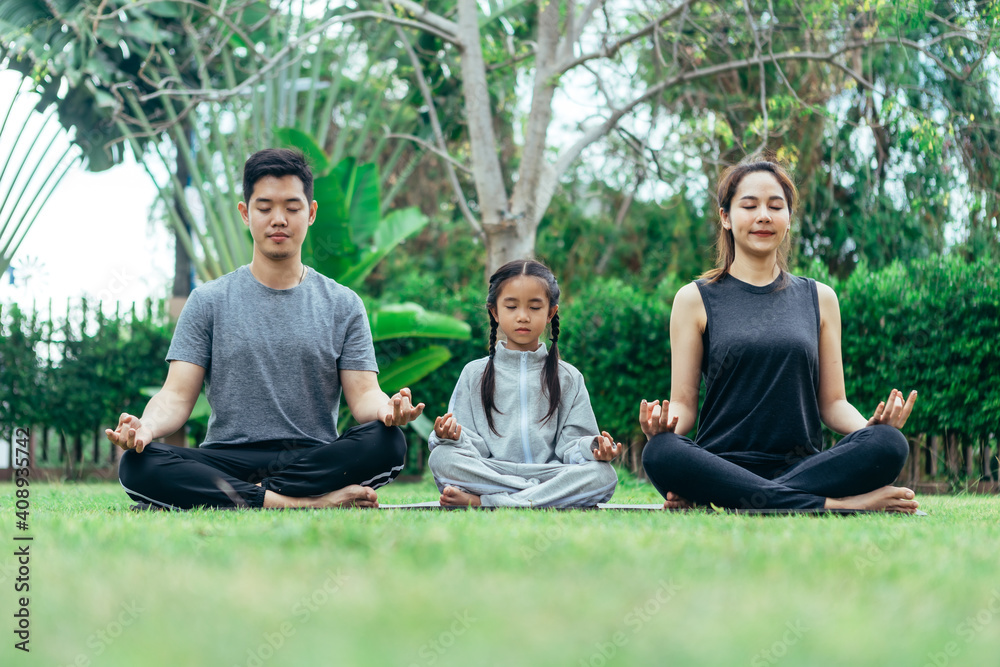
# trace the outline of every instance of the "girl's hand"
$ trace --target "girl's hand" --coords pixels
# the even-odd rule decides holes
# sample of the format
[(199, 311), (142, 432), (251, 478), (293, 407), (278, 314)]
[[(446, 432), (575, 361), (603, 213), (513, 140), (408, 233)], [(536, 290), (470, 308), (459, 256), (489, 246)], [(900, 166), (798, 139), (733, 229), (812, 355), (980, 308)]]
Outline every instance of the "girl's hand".
[(455, 419), (452, 413), (448, 413), (443, 416), (436, 418), (434, 424), (434, 431), (438, 438), (448, 440), (458, 440), (461, 434), (461, 427)]
[(673, 432), (677, 425), (679, 417), (675, 416), (670, 420), (669, 415), (669, 401), (664, 400), (661, 407), (659, 399), (648, 403), (644, 398), (640, 404), (639, 421), (643, 432), (648, 440), (659, 433), (668, 432)]
[(867, 426), (882, 424), (890, 425), (901, 430), (909, 417), (917, 397), (917, 391), (911, 391), (904, 405), (901, 392), (894, 388), (886, 401), (880, 402), (874, 414), (867, 422)]
[(623, 445), (615, 442), (612, 436), (607, 431), (602, 431), (602, 435), (597, 437), (593, 449), (594, 458), (598, 461), (611, 461), (623, 451)]

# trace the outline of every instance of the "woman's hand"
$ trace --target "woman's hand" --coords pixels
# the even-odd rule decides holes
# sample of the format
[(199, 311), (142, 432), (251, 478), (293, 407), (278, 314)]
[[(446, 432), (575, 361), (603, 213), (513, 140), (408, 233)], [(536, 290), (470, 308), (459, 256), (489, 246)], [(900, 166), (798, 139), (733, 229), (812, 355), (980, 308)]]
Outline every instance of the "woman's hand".
[(602, 436), (596, 436), (595, 445), (593, 449), (594, 458), (598, 461), (610, 461), (617, 457), (623, 450), (623, 444), (615, 442), (612, 436), (607, 431), (602, 431)]
[(882, 424), (889, 425), (901, 430), (909, 417), (918, 394), (915, 390), (910, 393), (904, 405), (901, 392), (894, 388), (886, 401), (880, 402), (873, 416), (867, 421), (867, 426)]
[(679, 417), (675, 416), (671, 419), (669, 415), (669, 401), (663, 399), (661, 407), (659, 399), (648, 403), (644, 398), (640, 404), (639, 421), (643, 432), (648, 440), (659, 433), (668, 432), (674, 432), (678, 422)]
[(436, 418), (434, 424), (434, 431), (438, 438), (446, 440), (458, 440), (461, 434), (461, 427), (455, 419), (452, 413), (448, 413)]

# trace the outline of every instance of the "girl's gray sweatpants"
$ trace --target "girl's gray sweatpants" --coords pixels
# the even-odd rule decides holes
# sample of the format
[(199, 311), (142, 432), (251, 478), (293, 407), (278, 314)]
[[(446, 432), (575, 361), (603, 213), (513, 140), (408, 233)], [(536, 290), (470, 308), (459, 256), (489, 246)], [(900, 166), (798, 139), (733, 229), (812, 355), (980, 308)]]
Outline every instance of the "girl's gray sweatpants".
[(430, 452), (428, 463), (440, 491), (450, 485), (480, 496), (482, 505), (490, 507), (521, 507), (554, 508), (589, 507), (608, 500), (612, 497), (617, 483), (617, 474), (609, 462), (592, 461), (580, 464), (548, 463), (518, 463), (482, 457), (477, 451), (446, 445), (439, 445)]

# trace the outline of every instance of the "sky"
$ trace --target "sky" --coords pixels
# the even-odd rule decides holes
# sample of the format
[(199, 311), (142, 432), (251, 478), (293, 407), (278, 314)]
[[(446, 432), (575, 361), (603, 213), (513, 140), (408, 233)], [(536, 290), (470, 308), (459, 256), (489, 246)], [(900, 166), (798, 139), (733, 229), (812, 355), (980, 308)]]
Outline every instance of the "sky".
[[(77, 306), (81, 297), (101, 300), (105, 312), (114, 313), (116, 301), (124, 311), (137, 301), (168, 296), (173, 278), (174, 242), (164, 223), (150, 222), (150, 213), (157, 191), (143, 169), (128, 154), (128, 161), (102, 173), (89, 173), (78, 160), (53, 192), (13, 258), (13, 285), (10, 273), (0, 274), (0, 305), (16, 303), (23, 308), (36, 307), (45, 313), (51, 300), (53, 313), (57, 318), (65, 312), (69, 299)], [(31, 97), (16, 102), (0, 142), (0, 156), (6, 158), (11, 154), (18, 125), (27, 123), (29, 130), (42, 124), (40, 115), (32, 112)], [(0, 114), (4, 114), (20, 80), (15, 73), (0, 70)], [(8, 465), (10, 453), (8, 445), (0, 439), (0, 468)], [(9, 168), (0, 184), (0, 197), (6, 194), (15, 170)], [(14, 153), (17, 165), (32, 133), (26, 132)], [(60, 154), (69, 140), (60, 130), (52, 154)], [(10, 196), (17, 197), (25, 180), (22, 174)], [(48, 142), (57, 124), (53, 122), (43, 135), (43, 141)]]
[[(129, 152), (129, 159), (123, 164), (101, 173), (89, 173), (78, 160), (49, 199), (14, 257), (12, 285), (9, 272), (0, 276), (0, 304), (13, 302), (29, 307), (33, 301), (44, 309), (52, 299), (54, 312), (64, 312), (67, 299), (101, 298), (105, 310), (113, 311), (115, 300), (130, 308), (132, 302), (168, 296), (173, 277), (174, 240), (163, 223), (148, 221), (157, 191), (142, 167), (134, 162)], [(21, 77), (16, 73), (0, 71), (0, 113), (4, 113)], [(29, 96), (16, 104), (9, 123), (40, 123), (40, 116), (31, 112), (33, 104)], [(14, 135), (9, 126), (0, 139), (0, 155), (5, 157), (10, 153)], [(10, 169), (0, 185), (0, 195), (6, 193), (11, 173)], [(61, 131), (56, 145), (64, 148), (69, 139)], [(25, 147), (27, 141), (23, 138), (16, 155)], [(43, 136), (47, 141), (55, 124)], [(11, 196), (16, 197), (21, 188), (19, 184)]]

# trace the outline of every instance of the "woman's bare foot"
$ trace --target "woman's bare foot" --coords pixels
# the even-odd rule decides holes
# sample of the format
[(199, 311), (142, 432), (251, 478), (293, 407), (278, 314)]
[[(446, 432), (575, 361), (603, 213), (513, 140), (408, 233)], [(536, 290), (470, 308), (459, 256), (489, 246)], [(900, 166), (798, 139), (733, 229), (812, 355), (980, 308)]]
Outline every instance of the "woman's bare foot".
[(377, 495), (374, 489), (354, 484), (317, 497), (294, 497), (282, 495), (270, 490), (265, 490), (264, 508), (320, 508), (343, 507), (378, 507)]
[(481, 506), (480, 496), (472, 494), (452, 486), (446, 486), (443, 491), (440, 497), (440, 503), (443, 506), (460, 507), (477, 507)]
[(690, 509), (694, 506), (689, 501), (678, 495), (672, 492), (667, 492), (664, 507), (665, 510), (673, 510)]
[(891, 512), (915, 513), (919, 505), (912, 490), (904, 487), (884, 486), (869, 493), (837, 499), (831, 498), (826, 499), (825, 508), (836, 509), (879, 510)]

